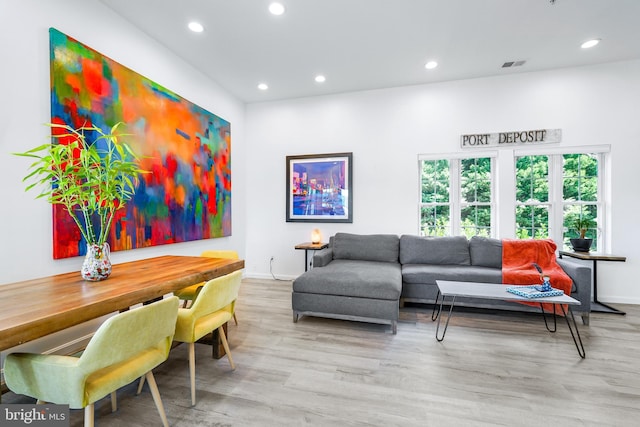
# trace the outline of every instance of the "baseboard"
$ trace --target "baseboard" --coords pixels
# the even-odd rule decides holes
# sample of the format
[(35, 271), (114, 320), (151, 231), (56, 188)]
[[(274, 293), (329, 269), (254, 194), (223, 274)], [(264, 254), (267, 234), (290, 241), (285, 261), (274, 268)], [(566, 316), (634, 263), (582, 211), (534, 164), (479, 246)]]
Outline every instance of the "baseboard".
[(246, 273), (242, 278), (253, 279), (260, 279), (275, 280), (279, 280), (290, 281), (295, 279), (300, 275), (291, 275), (279, 274), (275, 274), (275, 277), (270, 274), (266, 273)]
[(640, 298), (635, 298), (607, 296), (603, 296), (599, 294), (598, 299), (600, 302), (604, 302), (608, 304), (625, 304), (640, 305)]

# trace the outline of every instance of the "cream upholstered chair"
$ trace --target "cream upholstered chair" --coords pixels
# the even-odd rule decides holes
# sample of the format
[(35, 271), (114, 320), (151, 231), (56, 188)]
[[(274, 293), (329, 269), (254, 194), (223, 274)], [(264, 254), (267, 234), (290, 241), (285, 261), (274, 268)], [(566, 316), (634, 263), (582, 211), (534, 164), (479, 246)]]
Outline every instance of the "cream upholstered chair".
[[(184, 301), (183, 307), (186, 307), (189, 301), (193, 302), (206, 282), (199, 283), (180, 290), (174, 293), (177, 296)], [(239, 259), (239, 256), (237, 252), (233, 250), (207, 250), (202, 252), (200, 256), (205, 257), (232, 259)], [(238, 324), (236, 315), (234, 311), (233, 318), (236, 325)]]
[(174, 334), (179, 304), (178, 298), (174, 296), (151, 304), (120, 313), (108, 319), (99, 327), (80, 357), (23, 353), (12, 353), (7, 356), (4, 366), (5, 381), (11, 391), (35, 398), (40, 403), (68, 404), (71, 409), (85, 408), (84, 426), (94, 426), (94, 403), (111, 393), (112, 411), (116, 409), (116, 390), (144, 375), (149, 383), (153, 397), (164, 426), (169, 426), (152, 370), (167, 359)]
[(192, 406), (196, 404), (195, 391), (195, 342), (207, 334), (217, 329), (230, 364), (233, 370), (235, 367), (225, 334), (222, 326), (232, 318), (241, 283), (242, 273), (240, 270), (211, 280), (205, 283), (190, 308), (179, 308), (174, 341), (189, 343), (189, 363)]

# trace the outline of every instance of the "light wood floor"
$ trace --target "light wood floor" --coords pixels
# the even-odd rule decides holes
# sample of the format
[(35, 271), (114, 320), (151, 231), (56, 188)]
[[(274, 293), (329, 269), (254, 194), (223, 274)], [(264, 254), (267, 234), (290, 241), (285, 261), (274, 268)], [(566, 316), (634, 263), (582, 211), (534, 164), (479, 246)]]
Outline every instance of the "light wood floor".
[[(229, 324), (230, 344), (237, 370), (232, 372), (226, 359), (211, 359), (211, 347), (197, 344), (197, 406), (190, 407), (187, 347), (183, 345), (172, 350), (169, 360), (154, 371), (170, 424), (176, 426), (513, 426), (636, 426), (640, 421), (640, 306), (616, 305), (628, 312), (626, 316), (593, 313), (590, 327), (579, 325), (587, 354), (585, 361), (579, 357), (565, 323), (558, 323), (558, 333), (548, 334), (540, 316), (486, 312), (455, 312), (443, 343), (436, 342), (430, 307), (409, 307), (402, 310), (397, 335), (391, 335), (388, 326), (306, 317), (293, 324), (290, 303), (291, 282), (249, 279), (244, 281), (237, 309), (239, 325)], [(98, 426), (146, 426), (161, 425), (148, 389), (136, 397), (134, 384), (118, 391), (119, 410), (112, 414), (108, 397), (95, 404)], [(30, 399), (8, 393), (3, 396), (3, 403), (33, 403)], [(82, 426), (82, 411), (71, 411), (71, 426)]]

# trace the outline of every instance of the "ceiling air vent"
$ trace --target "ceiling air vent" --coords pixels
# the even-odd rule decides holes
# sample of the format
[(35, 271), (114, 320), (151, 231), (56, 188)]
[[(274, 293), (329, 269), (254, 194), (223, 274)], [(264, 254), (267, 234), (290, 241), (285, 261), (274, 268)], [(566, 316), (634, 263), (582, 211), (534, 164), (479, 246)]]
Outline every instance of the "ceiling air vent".
[(520, 60), (516, 61), (512, 61), (506, 62), (502, 65), (502, 68), (507, 68), (521, 66), (525, 64), (527, 62), (524, 60)]

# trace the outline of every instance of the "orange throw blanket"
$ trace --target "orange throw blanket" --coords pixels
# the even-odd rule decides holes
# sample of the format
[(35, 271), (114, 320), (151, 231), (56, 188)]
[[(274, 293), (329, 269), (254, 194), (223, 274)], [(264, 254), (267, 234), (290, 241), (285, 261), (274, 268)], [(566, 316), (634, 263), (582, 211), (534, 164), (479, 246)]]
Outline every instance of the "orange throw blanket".
[[(540, 275), (532, 263), (537, 263), (541, 268), (545, 276), (549, 276), (551, 285), (554, 288), (563, 290), (566, 295), (571, 295), (572, 280), (557, 263), (555, 252), (557, 245), (550, 239), (530, 239), (526, 240), (508, 239), (503, 239), (502, 264), (502, 281), (506, 284), (524, 284), (528, 285), (541, 284), (542, 280)], [(548, 312), (553, 312), (553, 304), (543, 304), (543, 309)], [(537, 302), (523, 302), (523, 304), (538, 306)]]

